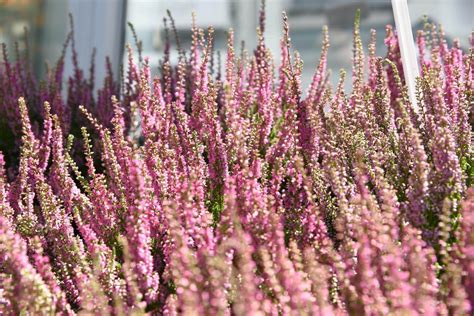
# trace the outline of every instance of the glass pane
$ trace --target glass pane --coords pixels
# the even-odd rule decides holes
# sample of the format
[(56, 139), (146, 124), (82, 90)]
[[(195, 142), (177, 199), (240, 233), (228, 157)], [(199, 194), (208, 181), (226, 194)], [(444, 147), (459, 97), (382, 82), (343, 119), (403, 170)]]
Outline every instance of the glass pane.
[[(299, 51), (304, 62), (303, 83), (307, 87), (318, 61), (321, 48), (322, 25), (328, 25), (331, 43), (328, 64), (333, 73), (331, 77), (333, 83), (337, 82), (339, 69), (344, 68), (350, 72), (352, 53), (352, 35), (355, 10), (361, 8), (361, 35), (366, 48), (370, 37), (370, 29), (375, 29), (377, 33), (377, 46), (378, 54), (384, 55), (385, 47), (383, 42), (386, 24), (394, 25), (391, 3), (387, 0), (350, 1), (344, 0), (267, 0), (266, 21), (266, 39), (267, 45), (278, 59), (280, 51), (279, 44), (282, 30), (281, 13), (284, 9), (288, 14), (293, 48)], [(141, 0), (129, 0), (128, 5), (127, 20), (133, 23), (144, 46), (144, 55), (149, 56), (153, 66), (157, 66), (163, 51), (164, 35), (162, 18), (167, 16), (166, 9), (171, 10), (181, 42), (185, 48), (190, 45), (191, 12), (196, 12), (198, 26), (204, 28), (212, 24), (216, 31), (215, 46), (217, 50), (226, 48), (226, 32), (231, 26), (235, 31), (236, 42), (245, 41), (246, 47), (251, 50), (255, 47), (259, 5), (260, 1), (256, 0), (163, 0), (159, 1)], [(414, 32), (422, 27), (425, 13), (431, 20), (443, 24), (449, 41), (458, 36), (465, 48), (469, 45), (468, 38), (472, 29), (473, 1), (469, 0), (409, 0), (409, 8)], [(126, 42), (132, 42), (131, 34), (127, 33)]]
[(39, 76), (45, 72), (44, 62), (54, 63), (61, 54), (61, 49), (66, 37), (67, 27), (68, 1), (56, 0), (0, 0), (0, 43), (6, 43), (9, 50), (9, 55), (14, 54), (15, 42), (18, 42), (19, 53), (24, 53), (25, 45), (25, 28), (28, 30), (29, 38), (30, 53), (35, 71)]

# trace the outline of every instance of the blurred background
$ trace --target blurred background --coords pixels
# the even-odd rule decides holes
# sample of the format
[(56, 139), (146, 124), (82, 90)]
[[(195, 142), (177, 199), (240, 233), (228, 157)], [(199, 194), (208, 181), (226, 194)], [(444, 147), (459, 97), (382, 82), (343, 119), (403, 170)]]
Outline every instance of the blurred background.
[[(19, 51), (24, 50), (25, 27), (29, 31), (30, 51), (35, 71), (39, 76), (45, 72), (45, 63), (54, 63), (59, 56), (69, 27), (68, 12), (74, 16), (76, 46), (80, 65), (88, 69), (93, 48), (97, 49), (96, 60), (97, 80), (105, 76), (104, 66), (105, 56), (109, 56), (116, 74), (124, 58), (124, 44), (134, 42), (126, 22), (132, 22), (143, 45), (144, 55), (149, 56), (152, 66), (156, 68), (163, 51), (164, 37), (164, 19), (167, 9), (171, 10), (183, 46), (190, 45), (191, 12), (196, 12), (198, 26), (204, 28), (212, 24), (216, 31), (216, 50), (226, 50), (226, 31), (232, 27), (235, 32), (236, 44), (245, 41), (245, 47), (252, 51), (256, 43), (256, 31), (260, 0), (0, 0), (0, 43), (7, 43), (10, 54), (14, 54), (14, 43), (19, 42)], [(390, 0), (266, 0), (266, 41), (278, 61), (279, 55), (279, 42), (282, 30), (281, 12), (285, 10), (289, 16), (291, 37), (293, 48), (299, 51), (304, 61), (303, 83), (306, 87), (318, 62), (321, 46), (321, 31), (324, 24), (329, 26), (331, 46), (328, 63), (333, 72), (332, 81), (336, 83), (338, 69), (344, 68), (350, 71), (352, 51), (352, 31), (355, 9), (361, 8), (361, 32), (365, 47), (367, 45), (372, 27), (377, 31), (378, 53), (385, 54), (383, 41), (386, 24), (394, 24)], [(469, 37), (474, 27), (474, 0), (408, 0), (409, 8), (414, 32), (422, 27), (424, 14), (434, 22), (442, 24), (450, 41), (458, 37), (466, 50), (469, 46)], [(71, 60), (67, 57), (66, 72), (72, 72)]]

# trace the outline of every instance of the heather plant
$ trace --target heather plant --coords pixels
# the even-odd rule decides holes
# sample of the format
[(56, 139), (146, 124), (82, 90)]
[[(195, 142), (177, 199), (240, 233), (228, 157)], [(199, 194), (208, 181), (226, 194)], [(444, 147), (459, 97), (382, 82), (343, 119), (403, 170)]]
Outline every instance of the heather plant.
[[(358, 15), (355, 20), (352, 78), (341, 70), (339, 85), (332, 87), (326, 63), (330, 48), (329, 32), (325, 27), (320, 60), (307, 91), (301, 86), (302, 59), (291, 47), (289, 21), (284, 13), (279, 66), (265, 44), (265, 13), (262, 5), (257, 32), (258, 42), (255, 51), (237, 54), (232, 29), (228, 34), (228, 46), (223, 71), (216, 66), (212, 28), (201, 30), (193, 21), (191, 49), (185, 51), (176, 37), (179, 62), (172, 65), (169, 34), (157, 76), (152, 77), (148, 58), (141, 56), (141, 43), (135, 38), (139, 59), (128, 45), (128, 64), (118, 82), (108, 63), (108, 75), (99, 89), (95, 87), (93, 61), (87, 77), (77, 63), (73, 30), (67, 38), (62, 55), (41, 80), (32, 74), (27, 56), (10, 59), (4, 46), (0, 77), (0, 315), (58, 314), (129, 315), (150, 314), (189, 315), (468, 315), (474, 313), (474, 161), (472, 141), (473, 125), (474, 35), (469, 52), (462, 50), (458, 41), (448, 44), (441, 28), (429, 23), (416, 35), (421, 71), (417, 86), (418, 112), (409, 101), (395, 29), (387, 26), (383, 58), (375, 50), (375, 30), (365, 52), (360, 36)], [(74, 72), (70, 79), (63, 76), (66, 49), (72, 49)], [(351, 91), (344, 90), (345, 80), (351, 80)], [(170, 14), (171, 31), (176, 32)]]

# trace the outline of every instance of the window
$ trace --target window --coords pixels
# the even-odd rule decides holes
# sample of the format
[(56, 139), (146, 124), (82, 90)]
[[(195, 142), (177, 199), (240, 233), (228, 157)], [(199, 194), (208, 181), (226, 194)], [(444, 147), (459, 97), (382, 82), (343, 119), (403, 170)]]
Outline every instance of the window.
[[(44, 61), (54, 62), (58, 58), (68, 30), (68, 11), (74, 16), (76, 31), (75, 35), (80, 65), (86, 69), (90, 61), (93, 48), (97, 48), (96, 62), (97, 80), (102, 80), (106, 55), (111, 57), (113, 67), (117, 73), (123, 57), (124, 42), (133, 42), (130, 31), (126, 26), (126, 21), (132, 22), (143, 45), (144, 55), (149, 56), (152, 66), (156, 66), (163, 52), (164, 34), (163, 18), (167, 16), (166, 9), (171, 11), (183, 46), (190, 46), (191, 11), (196, 12), (198, 26), (204, 28), (212, 24), (215, 30), (215, 50), (225, 50), (227, 29), (234, 28), (236, 44), (245, 41), (247, 49), (252, 50), (256, 44), (256, 29), (258, 20), (259, 0), (87, 0), (0, 0), (0, 42), (5, 42), (13, 53), (14, 42), (19, 41), (20, 52), (23, 48), (24, 26), (30, 32), (30, 44), (35, 71), (39, 74), (44, 73)], [(371, 27), (377, 31), (377, 50), (384, 51), (383, 42), (386, 24), (394, 24), (390, 2), (386, 0), (362, 0), (358, 1), (338, 0), (267, 0), (266, 21), (266, 44), (278, 58), (282, 27), (281, 11), (286, 10), (290, 20), (292, 44), (300, 53), (304, 61), (303, 84), (307, 85), (318, 62), (321, 46), (321, 32), (323, 24), (329, 25), (331, 45), (328, 65), (333, 71), (332, 81), (337, 81), (339, 68), (351, 69), (352, 30), (355, 8), (362, 8), (361, 31), (364, 43), (368, 43)], [(472, 13), (474, 9), (472, 0), (408, 0), (413, 27), (418, 30), (421, 26), (424, 14), (434, 21), (443, 24), (449, 40), (459, 37), (464, 48), (469, 48), (469, 38), (473, 25)], [(72, 69), (69, 63), (65, 71)]]

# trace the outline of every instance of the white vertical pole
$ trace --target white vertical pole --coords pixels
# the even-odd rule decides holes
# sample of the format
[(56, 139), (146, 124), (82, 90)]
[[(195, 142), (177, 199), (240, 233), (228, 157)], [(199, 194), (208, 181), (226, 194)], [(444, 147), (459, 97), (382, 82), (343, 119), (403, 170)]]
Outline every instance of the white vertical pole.
[(398, 40), (400, 48), (405, 79), (408, 89), (409, 98), (413, 106), (414, 111), (418, 114), (418, 107), (416, 97), (416, 79), (419, 75), (419, 70), (417, 61), (414, 41), (408, 9), (407, 0), (391, 0), (394, 16), (398, 36)]
[(250, 52), (252, 51), (252, 48), (256, 46), (256, 30), (258, 18), (258, 14), (259, 4), (256, 0), (248, 0), (244, 1), (235, 1), (237, 27), (235, 29), (235, 46), (240, 48), (241, 41), (244, 40), (246, 49)]
[[(106, 75), (105, 60), (107, 56), (110, 58), (114, 74), (118, 79), (124, 45), (126, 0), (68, 0), (69, 9), (74, 18), (76, 48), (78, 55), (78, 61), (80, 65), (85, 71), (85, 75), (88, 76), (88, 70), (90, 63), (93, 50), (96, 47), (96, 88), (101, 86)], [(66, 58), (67, 63), (65, 68), (66, 74), (72, 73), (72, 69), (71, 58)]]

